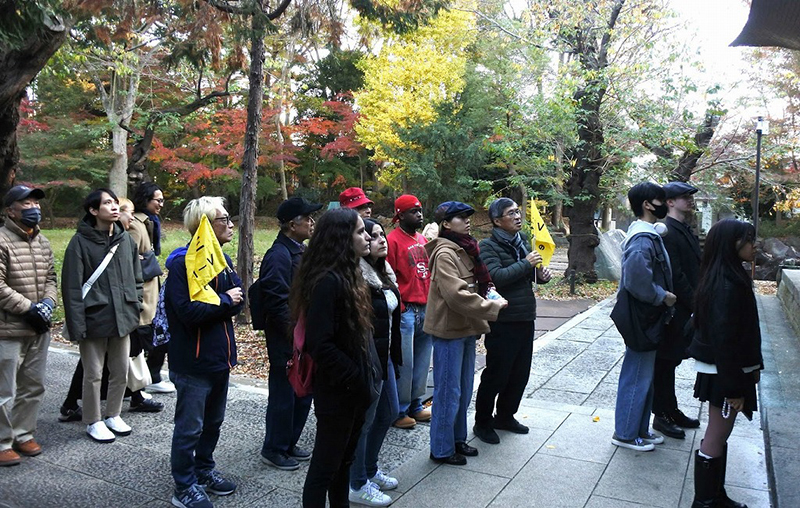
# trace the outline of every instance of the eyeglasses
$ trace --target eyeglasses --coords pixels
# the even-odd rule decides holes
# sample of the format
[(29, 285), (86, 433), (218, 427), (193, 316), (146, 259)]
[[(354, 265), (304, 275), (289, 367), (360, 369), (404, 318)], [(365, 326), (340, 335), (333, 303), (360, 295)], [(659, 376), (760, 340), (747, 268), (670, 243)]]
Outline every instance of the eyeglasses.
[(227, 225), (229, 224), (233, 224), (233, 220), (229, 217), (231, 216), (225, 215), (227, 216), (219, 217), (214, 219), (214, 222), (219, 222)]
[(510, 210), (502, 216), (507, 217), (511, 217), (509, 218), (517, 217), (521, 217), (521, 210), (518, 208)]
[(152, 198), (151, 201), (155, 201), (163, 205), (164, 201), (164, 198)]

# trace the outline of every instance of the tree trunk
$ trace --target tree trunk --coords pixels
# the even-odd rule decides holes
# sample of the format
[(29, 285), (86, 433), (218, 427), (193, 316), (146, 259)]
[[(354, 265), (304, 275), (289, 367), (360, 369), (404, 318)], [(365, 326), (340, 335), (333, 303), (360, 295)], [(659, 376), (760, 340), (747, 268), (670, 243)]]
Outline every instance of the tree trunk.
[(65, 41), (72, 21), (53, 18), (42, 19), (39, 28), (16, 49), (0, 48), (0, 196), (4, 194), (14, 183), (19, 162), (19, 152), (17, 144), (17, 126), (19, 122), (19, 107), (26, 88), (51, 57)]
[(112, 139), (113, 163), (109, 175), (109, 187), (118, 197), (127, 198), (127, 169), (128, 163), (127, 146), (128, 132), (119, 125), (115, 124), (112, 129)]
[[(242, 183), (239, 215), (240, 219), (237, 261), (237, 270), (246, 292), (253, 279), (254, 244), (253, 239), (255, 224), (255, 204), (258, 178), (257, 171), (258, 167), (259, 137), (262, 118), (265, 46), (264, 41), (266, 24), (263, 16), (255, 15), (252, 19), (251, 49), (250, 54), (249, 93), (247, 111), (247, 121), (244, 144), (245, 148), (242, 163)], [(238, 322), (249, 322), (249, 302), (245, 299), (245, 310), (238, 318)], [(258, 8), (262, 8), (260, 0)]]

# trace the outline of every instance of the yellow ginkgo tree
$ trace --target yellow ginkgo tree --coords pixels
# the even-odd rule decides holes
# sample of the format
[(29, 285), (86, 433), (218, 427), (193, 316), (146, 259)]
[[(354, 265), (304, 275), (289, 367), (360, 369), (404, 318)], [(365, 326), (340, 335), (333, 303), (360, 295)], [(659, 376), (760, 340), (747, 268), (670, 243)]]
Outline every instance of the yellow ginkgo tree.
[(388, 39), (377, 56), (362, 60), (361, 67), (365, 74), (363, 89), (354, 95), (362, 116), (355, 128), (360, 141), (375, 152), (375, 160), (395, 163), (383, 170), (379, 177), (385, 184), (395, 184), (402, 171), (401, 165), (387, 154), (383, 147), (403, 146), (398, 131), (413, 126), (427, 125), (436, 119), (436, 105), (456, 97), (463, 89), (468, 47), (476, 39), (475, 16), (470, 12), (455, 10), (441, 11), (426, 24), (409, 33)]

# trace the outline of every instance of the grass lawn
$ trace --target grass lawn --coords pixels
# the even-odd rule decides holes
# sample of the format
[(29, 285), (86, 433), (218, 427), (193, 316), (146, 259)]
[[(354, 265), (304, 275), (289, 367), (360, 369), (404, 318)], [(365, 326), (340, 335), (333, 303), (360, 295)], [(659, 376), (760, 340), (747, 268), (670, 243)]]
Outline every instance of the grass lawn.
[[(55, 256), (55, 267), (59, 283), (59, 298), (60, 296), (60, 282), (64, 253), (69, 242), (75, 233), (75, 229), (61, 228), (63, 229), (43, 229), (42, 233), (50, 242)], [(174, 249), (187, 245), (191, 238), (185, 229), (169, 225), (162, 232), (162, 252), (159, 258), (162, 268), (167, 257)], [(263, 256), (272, 244), (278, 233), (278, 228), (257, 226), (254, 236), (254, 266), (257, 271)], [(237, 261), (238, 239), (238, 229), (232, 242), (223, 246), (223, 251), (232, 258), (235, 266)], [(54, 323), (63, 321), (64, 317), (63, 309), (60, 304), (56, 309), (53, 318)]]

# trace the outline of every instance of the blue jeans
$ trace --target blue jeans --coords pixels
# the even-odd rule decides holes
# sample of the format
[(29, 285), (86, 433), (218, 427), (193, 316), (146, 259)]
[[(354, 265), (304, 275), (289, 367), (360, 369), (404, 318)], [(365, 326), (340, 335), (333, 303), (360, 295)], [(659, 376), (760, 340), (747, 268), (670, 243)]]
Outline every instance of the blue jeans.
[(294, 448), (302, 433), (310, 410), (312, 399), (311, 395), (301, 398), (296, 396), (287, 378), (285, 366), (289, 358), (279, 353), (276, 348), (268, 348), (270, 355), (270, 361), (271, 367), (268, 382), (269, 393), (268, 398), (268, 404), (265, 417), (266, 427), (261, 453), (263, 455), (271, 452), (286, 453)]
[(227, 398), (229, 370), (197, 375), (183, 374), (170, 371), (170, 379), (177, 389), (177, 396), (171, 454), (171, 471), (177, 490), (184, 490), (197, 483), (197, 476), (212, 471), (215, 466), (213, 454), (219, 438), (221, 426), (224, 420)]
[(473, 392), (476, 351), (476, 337), (472, 336), (458, 339), (444, 339), (433, 336), (434, 383), (433, 406), (430, 434), (431, 454), (437, 458), (449, 457), (455, 453), (455, 443), (465, 443), (467, 436), (467, 412)]
[(350, 485), (353, 490), (359, 490), (370, 478), (374, 477), (378, 470), (378, 456), (386, 435), (398, 412), (397, 386), (393, 364), (390, 357), (388, 361), (387, 379), (383, 381), (380, 396), (367, 410), (364, 423), (355, 453), (355, 458), (350, 471)]
[(631, 440), (644, 435), (648, 432), (653, 399), (653, 379), (656, 351), (644, 352), (637, 352), (626, 347), (618, 384), (615, 413), (615, 435), (619, 438), (625, 440)]
[(427, 382), (431, 359), (431, 336), (423, 332), (426, 310), (425, 306), (406, 302), (406, 310), (402, 313), (400, 326), (403, 364), (399, 369), (399, 378), (397, 382), (397, 388), (399, 404), (398, 418), (417, 413), (423, 409), (421, 400), (427, 389)]

